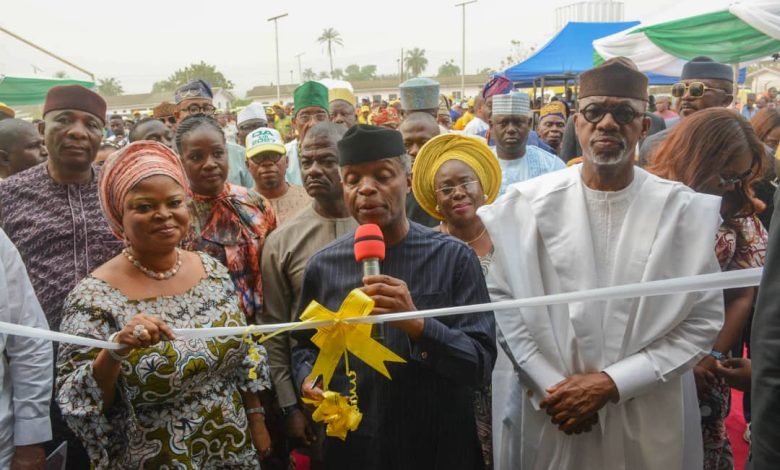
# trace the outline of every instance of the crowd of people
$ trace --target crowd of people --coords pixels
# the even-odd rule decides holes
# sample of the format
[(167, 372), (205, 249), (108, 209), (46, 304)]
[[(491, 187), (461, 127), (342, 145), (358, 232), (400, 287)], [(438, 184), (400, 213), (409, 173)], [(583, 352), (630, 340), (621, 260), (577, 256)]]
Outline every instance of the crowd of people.
[[(724, 421), (731, 411), (731, 387), (744, 391), (753, 470), (775, 468), (780, 460), (779, 318), (776, 281), (778, 229), (770, 229), (778, 177), (780, 118), (776, 89), (737, 108), (731, 67), (701, 56), (687, 62), (670, 95), (650, 96), (647, 77), (627, 58), (612, 59), (580, 75), (578, 90), (539, 105), (504, 76), (494, 75), (473, 100), (451, 101), (433, 79), (415, 78), (400, 84), (400, 100), (375, 103), (359, 100), (349, 88), (309, 81), (298, 86), (290, 105), (249, 104), (232, 117), (214, 107), (210, 83), (196, 79), (176, 89), (174, 103), (160, 103), (151, 116), (132, 122), (108, 113), (103, 97), (79, 85), (56, 86), (48, 92), (40, 124), (16, 119), (8, 106), (0, 111), (0, 321), (117, 343), (115, 350), (0, 333), (0, 468), (44, 469), (49, 453), (66, 455), (67, 469), (165, 468), (362, 469), (731, 469), (736, 464)], [(177, 337), (178, 328), (245, 327), (298, 321), (311, 301), (335, 311), (356, 287), (374, 302), (371, 315), (463, 306), (766, 266), (762, 286), (620, 299), (601, 299), (398, 321), (375, 327), (382, 344), (405, 361), (386, 364), (392, 380), (351, 355), (341, 360), (326, 389), (360, 397), (361, 424), (344, 438), (328, 434), (311, 412), (325, 397), (323, 378), (312, 373), (319, 351), (309, 329), (286, 332), (256, 344), (239, 336)], [(354, 255), (355, 229), (368, 223), (378, 226), (386, 247), (380, 274), (366, 274)]]

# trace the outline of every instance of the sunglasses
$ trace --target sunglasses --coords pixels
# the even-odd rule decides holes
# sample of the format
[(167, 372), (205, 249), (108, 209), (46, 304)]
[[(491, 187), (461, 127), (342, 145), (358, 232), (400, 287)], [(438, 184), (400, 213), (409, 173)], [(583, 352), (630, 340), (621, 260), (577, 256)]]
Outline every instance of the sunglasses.
[(751, 176), (753, 172), (752, 168), (741, 174), (734, 177), (724, 177), (723, 175), (719, 175), (719, 187), (725, 187), (740, 184), (744, 182), (744, 180)]
[(273, 163), (277, 163), (285, 156), (279, 153), (271, 152), (267, 152), (262, 154), (256, 155), (249, 159), (254, 163), (260, 165), (267, 161)]
[(627, 104), (620, 104), (616, 106), (608, 107), (598, 103), (592, 103), (580, 111), (585, 120), (593, 124), (597, 124), (608, 114), (612, 115), (613, 119), (620, 125), (626, 125), (630, 123), (638, 117), (645, 115), (636, 110), (631, 106)]
[(166, 116), (168, 117), (163, 117), (159, 118), (160, 121), (165, 124), (167, 123), (172, 124), (176, 124), (176, 118), (173, 116)]
[(702, 97), (707, 90), (717, 90), (725, 93), (725, 90), (718, 88), (708, 86), (702, 82), (692, 82), (688, 84), (680, 82), (673, 85), (671, 91), (672, 96), (679, 98), (683, 97), (688, 92), (691, 97)]

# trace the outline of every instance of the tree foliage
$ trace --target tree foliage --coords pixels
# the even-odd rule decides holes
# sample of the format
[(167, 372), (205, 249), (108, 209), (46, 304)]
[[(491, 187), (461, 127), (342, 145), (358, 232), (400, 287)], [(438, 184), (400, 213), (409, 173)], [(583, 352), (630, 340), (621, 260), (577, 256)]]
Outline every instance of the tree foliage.
[(100, 95), (105, 96), (117, 96), (125, 93), (121, 84), (117, 79), (113, 77), (108, 77), (110, 78), (98, 79), (97, 90)]
[(428, 64), (428, 60), (425, 56), (425, 49), (415, 48), (406, 52), (405, 63), (405, 71), (412, 76), (416, 77), (424, 72)]
[(169, 91), (173, 91), (178, 87), (185, 84), (194, 79), (202, 79), (208, 81), (212, 87), (219, 87), (227, 89), (232, 89), (234, 85), (232, 81), (228, 80), (214, 65), (206, 64), (203, 60), (199, 63), (190, 65), (173, 73), (168, 79), (155, 82), (153, 86), (153, 92)]
[(316, 40), (321, 44), (325, 44), (327, 47), (327, 52), (329, 57), (330, 73), (332, 78), (334, 69), (333, 68), (333, 46), (336, 45), (343, 46), (343, 42), (339, 32), (333, 28), (325, 28), (322, 33)]
[(364, 81), (376, 79), (376, 72), (377, 68), (376, 65), (370, 65), (360, 66), (356, 64), (351, 64), (344, 69), (344, 79), (351, 82), (354, 81)]
[(450, 59), (450, 60), (441, 65), (438, 70), (438, 76), (443, 77), (457, 76), (460, 75), (461, 71), (459, 66), (455, 65), (454, 59)]
[(304, 81), (308, 81), (315, 80), (316, 76), (315, 72), (310, 68), (306, 68), (302, 73), (302, 78)]

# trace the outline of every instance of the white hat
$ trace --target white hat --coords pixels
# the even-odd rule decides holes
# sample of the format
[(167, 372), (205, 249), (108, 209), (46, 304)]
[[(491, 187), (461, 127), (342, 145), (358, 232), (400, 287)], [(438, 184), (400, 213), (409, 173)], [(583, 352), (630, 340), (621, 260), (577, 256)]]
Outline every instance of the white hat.
[(510, 115), (531, 116), (532, 114), (530, 106), (530, 98), (528, 94), (524, 92), (514, 92), (514, 91), (507, 94), (493, 96), (492, 109), (492, 115)]
[(280, 134), (276, 129), (261, 127), (251, 132), (246, 138), (246, 159), (250, 159), (260, 153), (268, 151), (272, 151), (283, 155), (287, 153)]
[(239, 112), (237, 116), (237, 121), (236, 125), (240, 127), (242, 123), (254, 119), (259, 119), (267, 124), (267, 119), (265, 109), (262, 105), (255, 103), (251, 103)]

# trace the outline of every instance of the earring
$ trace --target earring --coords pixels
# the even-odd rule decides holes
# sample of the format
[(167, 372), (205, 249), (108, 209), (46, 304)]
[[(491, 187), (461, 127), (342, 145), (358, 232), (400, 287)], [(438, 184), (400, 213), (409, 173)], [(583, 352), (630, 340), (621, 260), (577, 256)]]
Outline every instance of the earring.
[(130, 248), (132, 245), (130, 241), (127, 237), (126, 234), (123, 239), (124, 246), (127, 248)]
[(488, 199), (488, 196), (487, 195), (483, 195), (485, 201), (489, 200)]
[(438, 212), (440, 212), (440, 208), (438, 204), (435, 206), (435, 210)]

